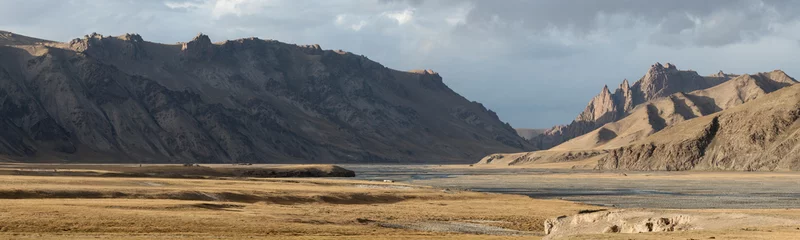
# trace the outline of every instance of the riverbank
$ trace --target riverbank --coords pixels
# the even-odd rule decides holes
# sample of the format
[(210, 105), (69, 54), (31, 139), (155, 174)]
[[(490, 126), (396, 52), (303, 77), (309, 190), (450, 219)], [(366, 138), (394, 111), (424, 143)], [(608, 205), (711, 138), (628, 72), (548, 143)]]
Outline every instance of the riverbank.
[(800, 172), (723, 172), (695, 171), (668, 172), (664, 171), (644, 172), (525, 168), (516, 167), (504, 168), (481, 168), (464, 165), (343, 165), (343, 167), (354, 170), (358, 173), (357, 179), (375, 180), (382, 179), (391, 179), (399, 182), (455, 189), (464, 189), (482, 192), (516, 194), (528, 196), (539, 199), (560, 199), (607, 207), (626, 208), (691, 209), (774, 209), (797, 208), (800, 204)]

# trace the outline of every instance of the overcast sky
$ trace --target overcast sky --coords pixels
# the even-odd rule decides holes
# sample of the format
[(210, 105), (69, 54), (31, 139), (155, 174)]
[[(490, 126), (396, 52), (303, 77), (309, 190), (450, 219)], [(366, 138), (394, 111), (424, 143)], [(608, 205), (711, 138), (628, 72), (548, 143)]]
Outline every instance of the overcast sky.
[(461, 1), (439, 0), (328, 0), (321, 1), (282, 0), (0, 0), (0, 30), (65, 42), (92, 32), (109, 35), (139, 32), (146, 41), (171, 43), (189, 40), (199, 32), (207, 33), (215, 41), (253, 36), (300, 44), (319, 44), (325, 49), (340, 49), (364, 55), (388, 67), (401, 70), (432, 69), (442, 75), (446, 84), (468, 99), (481, 102), (515, 127), (541, 128), (569, 123), (606, 83), (613, 89), (625, 78), (635, 81), (642, 77), (652, 63), (672, 62), (680, 69), (693, 69), (706, 76), (721, 70), (730, 73), (752, 73), (782, 69), (792, 76), (800, 76), (800, 14), (800, 1), (782, 0), (771, 1), (741, 0), (611, 0), (495, 1), (485, 0)]

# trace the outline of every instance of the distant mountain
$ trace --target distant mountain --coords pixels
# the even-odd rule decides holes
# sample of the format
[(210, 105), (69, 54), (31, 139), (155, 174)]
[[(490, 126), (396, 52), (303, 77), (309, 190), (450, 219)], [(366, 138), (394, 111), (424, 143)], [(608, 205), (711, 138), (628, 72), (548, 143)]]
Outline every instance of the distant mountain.
[[(662, 132), (668, 129), (680, 129), (689, 120), (711, 115), (732, 114), (726, 109), (738, 109), (738, 106), (769, 96), (780, 89), (794, 85), (798, 82), (778, 69), (771, 72), (748, 75), (725, 75), (733, 79), (713, 87), (686, 93), (680, 92), (643, 103), (628, 112), (627, 117), (606, 124), (592, 131), (547, 150), (509, 154), (493, 154), (483, 159), (480, 163), (507, 165), (538, 165), (547, 164), (560, 167), (631, 169), (636, 170), (684, 170), (697, 168), (717, 169), (754, 170), (741, 166), (700, 166), (674, 165), (669, 158), (691, 153), (699, 156), (698, 150), (679, 141), (695, 134), (690, 132), (680, 130), (671, 130), (669, 134)], [(671, 149), (670, 156), (653, 155), (654, 145), (648, 141), (658, 134), (660, 141), (666, 139), (676, 139), (673, 144), (682, 146)], [(759, 107), (772, 108), (763, 103)], [(736, 129), (730, 129), (731, 134), (736, 134)], [(659, 161), (652, 158), (663, 158)], [(794, 101), (788, 97), (787, 101)]]
[(63, 44), (4, 32), (0, 39), (0, 157), (21, 161), (122, 162), (271, 162), (426, 162), (455, 163), (472, 162), (489, 153), (526, 151), (534, 149), (494, 113), (478, 103), (469, 101), (447, 87), (439, 74), (429, 70), (404, 72), (390, 69), (365, 57), (342, 51), (323, 50), (319, 45), (301, 46), (252, 38), (214, 43), (202, 33), (188, 43), (162, 44), (144, 41), (137, 33), (111, 37), (93, 34)]
[(631, 86), (626, 78), (613, 93), (605, 85), (599, 94), (592, 99), (582, 113), (570, 124), (561, 126), (556, 126), (529, 140), (539, 149), (548, 149), (574, 138), (592, 131), (607, 123), (619, 120), (626, 116), (637, 106), (648, 101), (680, 92), (690, 92), (715, 86), (730, 79), (732, 75), (720, 73), (704, 77), (691, 70), (678, 70), (675, 65), (668, 63), (664, 65), (657, 63), (652, 65), (645, 75)]
[(515, 128), (515, 130), (519, 136), (520, 136), (525, 139), (529, 140), (537, 136), (542, 134), (548, 130), (549, 129), (540, 129), (520, 128)]

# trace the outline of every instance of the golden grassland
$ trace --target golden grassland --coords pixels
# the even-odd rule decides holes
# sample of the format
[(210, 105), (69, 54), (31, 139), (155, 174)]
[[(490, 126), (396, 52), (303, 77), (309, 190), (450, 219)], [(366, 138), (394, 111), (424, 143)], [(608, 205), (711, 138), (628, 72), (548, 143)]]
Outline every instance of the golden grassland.
[(535, 200), (521, 196), (443, 190), (425, 187), (362, 181), (315, 179), (258, 179), (240, 180), (74, 177), (52, 176), (0, 176), (0, 238), (144, 238), (230, 238), (265, 237), (306, 239), (327, 238), (365, 239), (384, 238), (422, 238), (447, 239), (480, 238), (493, 239), (499, 236), (419, 231), (411, 229), (383, 227), (381, 223), (400, 224), (434, 222), (479, 222), (504, 228), (541, 233), (544, 220), (551, 217), (570, 214), (595, 207), (558, 200)]
[[(573, 215), (586, 210), (599, 210), (600, 207), (559, 200), (533, 199), (525, 196), (481, 193), (403, 184), (341, 179), (277, 178), (233, 178), (189, 179), (144, 177), (48, 176), (0, 175), (0, 239), (258, 239), (262, 238), (291, 239), (538, 239), (543, 236), (545, 220), (566, 215)], [(664, 233), (585, 235), (572, 236), (568, 239), (712, 239), (794, 239), (800, 232), (799, 226), (754, 226), (736, 228)], [(793, 209), (763, 210), (715, 210), (684, 210), (691, 213), (740, 213), (755, 216), (769, 216), (800, 220), (800, 211)], [(73, 167), (60, 167), (58, 172), (85, 171)], [(94, 167), (92, 171), (110, 171), (109, 167)], [(469, 224), (466, 229), (457, 224)]]

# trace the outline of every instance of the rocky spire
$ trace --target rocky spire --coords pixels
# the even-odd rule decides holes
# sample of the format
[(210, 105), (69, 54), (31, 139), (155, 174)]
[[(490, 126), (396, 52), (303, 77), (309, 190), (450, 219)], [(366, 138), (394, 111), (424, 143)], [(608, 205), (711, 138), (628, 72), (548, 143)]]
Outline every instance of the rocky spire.
[(121, 40), (130, 41), (136, 43), (144, 42), (143, 37), (142, 39), (141, 35), (134, 33), (126, 33), (126, 34), (119, 37)]
[(186, 56), (190, 59), (209, 59), (213, 57), (215, 48), (209, 37), (203, 33), (199, 33), (197, 36), (190, 41), (182, 44), (182, 50)]
[(630, 87), (629, 83), (626, 77), (620, 85), (620, 88), (625, 89), (629, 89)]
[(721, 70), (720, 70), (716, 73), (709, 76), (711, 77), (724, 78), (728, 75)]
[(606, 84), (598, 95), (593, 98), (587, 106), (583, 113), (580, 114), (576, 121), (595, 121), (605, 116), (610, 113), (614, 112), (616, 105), (613, 100), (612, 95)]
[(632, 109), (633, 109), (633, 94), (631, 90), (630, 85), (627, 79), (625, 78), (613, 95), (614, 100), (617, 105), (616, 111), (618, 112), (620, 116)]

